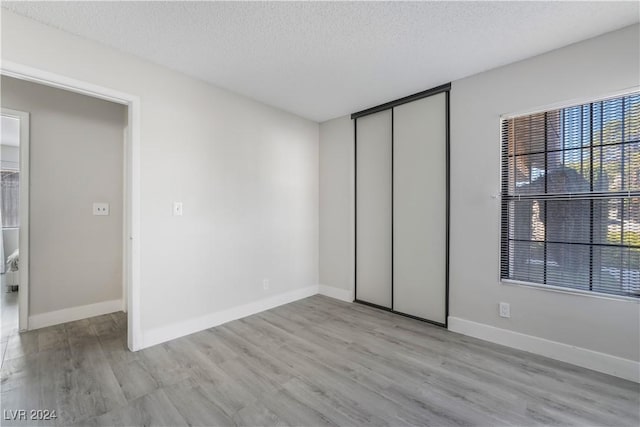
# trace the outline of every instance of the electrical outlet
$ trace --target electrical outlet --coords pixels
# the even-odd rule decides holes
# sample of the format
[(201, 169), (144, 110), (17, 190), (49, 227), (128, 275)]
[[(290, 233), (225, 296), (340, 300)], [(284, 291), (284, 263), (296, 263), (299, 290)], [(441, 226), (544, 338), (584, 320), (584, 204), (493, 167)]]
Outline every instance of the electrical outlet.
[(269, 279), (263, 279), (263, 290), (268, 290), (269, 288)]
[(110, 211), (109, 204), (107, 203), (100, 203), (96, 202), (94, 203), (93, 204), (93, 215), (98, 216), (108, 216)]
[(174, 202), (173, 205), (173, 216), (182, 216), (183, 214), (183, 206), (182, 202)]
[(500, 302), (499, 305), (499, 313), (500, 317), (506, 318), (510, 318), (510, 303)]

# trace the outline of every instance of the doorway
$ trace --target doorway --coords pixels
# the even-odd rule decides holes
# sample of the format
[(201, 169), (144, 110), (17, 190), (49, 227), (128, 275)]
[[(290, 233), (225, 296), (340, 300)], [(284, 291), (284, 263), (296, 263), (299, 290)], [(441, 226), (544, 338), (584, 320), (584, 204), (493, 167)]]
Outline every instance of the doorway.
[(2, 234), (0, 244), (0, 251), (2, 279), (2, 340), (7, 339), (16, 329), (22, 331), (28, 328), (28, 308), (29, 236), (29, 114), (26, 112), (2, 108), (1, 112), (0, 171), (0, 216), (2, 227)]
[[(126, 291), (124, 298), (126, 306), (127, 318), (127, 346), (132, 351), (140, 350), (143, 346), (140, 323), (140, 243), (139, 238), (140, 220), (140, 97), (95, 84), (9, 61), (3, 61), (1, 65), (0, 74), (18, 79), (23, 80), (125, 105), (127, 109), (127, 128), (125, 132), (124, 153), (125, 162), (124, 175), (124, 183), (125, 191), (123, 203), (124, 212), (123, 273), (123, 286)], [(25, 299), (25, 306), (29, 300)]]

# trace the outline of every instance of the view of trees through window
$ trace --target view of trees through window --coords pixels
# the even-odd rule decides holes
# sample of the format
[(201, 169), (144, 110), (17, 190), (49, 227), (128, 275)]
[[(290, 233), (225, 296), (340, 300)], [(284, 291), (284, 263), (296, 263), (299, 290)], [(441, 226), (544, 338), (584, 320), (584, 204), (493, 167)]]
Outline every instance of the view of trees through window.
[(503, 163), (502, 168), (502, 237), (501, 278), (635, 297), (640, 297), (640, 93), (601, 101), (504, 120), (502, 124)]

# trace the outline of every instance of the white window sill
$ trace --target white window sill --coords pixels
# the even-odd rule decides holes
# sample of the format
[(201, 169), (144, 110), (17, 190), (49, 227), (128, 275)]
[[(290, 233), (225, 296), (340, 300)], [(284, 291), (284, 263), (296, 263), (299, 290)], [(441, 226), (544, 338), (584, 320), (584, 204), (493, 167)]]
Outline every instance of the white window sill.
[(521, 281), (510, 279), (500, 279), (501, 284), (516, 286), (520, 286), (538, 289), (540, 290), (589, 297), (603, 299), (622, 301), (630, 302), (640, 304), (640, 298), (609, 294), (600, 293), (591, 291), (567, 288)]

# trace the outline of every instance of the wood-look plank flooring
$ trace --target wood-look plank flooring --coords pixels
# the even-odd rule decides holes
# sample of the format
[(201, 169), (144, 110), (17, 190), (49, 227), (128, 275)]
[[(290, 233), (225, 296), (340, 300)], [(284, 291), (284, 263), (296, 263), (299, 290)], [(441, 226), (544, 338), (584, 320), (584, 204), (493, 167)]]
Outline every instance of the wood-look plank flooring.
[(423, 425), (444, 426), (467, 425), (489, 426), (510, 425), (576, 425), (639, 426), (640, 390), (637, 384), (553, 360), (452, 333), (444, 329), (365, 306), (340, 302), (323, 296), (315, 296), (134, 353), (126, 349), (126, 316), (121, 312), (10, 336), (2, 363), (1, 405), (4, 410), (55, 409), (59, 418), (46, 422), (2, 420), (2, 425), (160, 425), (171, 426), (194, 425), (299, 426)]

